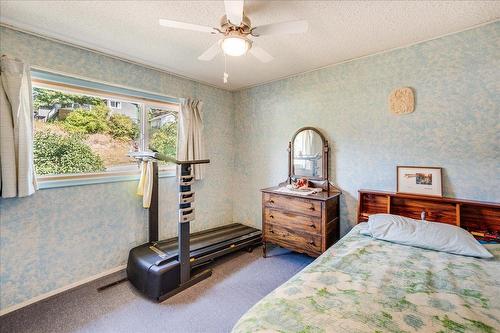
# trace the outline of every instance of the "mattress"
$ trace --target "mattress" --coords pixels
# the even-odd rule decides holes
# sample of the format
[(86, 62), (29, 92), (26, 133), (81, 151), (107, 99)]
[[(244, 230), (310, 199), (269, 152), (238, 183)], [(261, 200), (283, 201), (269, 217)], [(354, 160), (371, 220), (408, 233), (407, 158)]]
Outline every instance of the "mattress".
[(303, 270), (252, 307), (237, 323), (232, 333), (255, 332), (495, 332), (500, 331), (500, 245), (485, 245), (496, 258), (488, 259), (478, 259), (380, 241), (360, 234), (358, 225), (347, 235)]

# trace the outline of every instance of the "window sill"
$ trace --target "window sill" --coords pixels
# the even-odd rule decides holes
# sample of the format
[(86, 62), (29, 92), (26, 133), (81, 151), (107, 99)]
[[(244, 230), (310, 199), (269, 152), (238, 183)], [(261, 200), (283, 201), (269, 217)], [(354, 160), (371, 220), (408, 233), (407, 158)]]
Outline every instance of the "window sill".
[[(76, 186), (110, 183), (118, 182), (135, 181), (140, 179), (140, 171), (135, 172), (122, 172), (106, 173), (84, 174), (59, 175), (41, 176), (37, 176), (37, 181), (39, 190)], [(159, 171), (159, 178), (176, 177), (176, 168), (174, 167)]]

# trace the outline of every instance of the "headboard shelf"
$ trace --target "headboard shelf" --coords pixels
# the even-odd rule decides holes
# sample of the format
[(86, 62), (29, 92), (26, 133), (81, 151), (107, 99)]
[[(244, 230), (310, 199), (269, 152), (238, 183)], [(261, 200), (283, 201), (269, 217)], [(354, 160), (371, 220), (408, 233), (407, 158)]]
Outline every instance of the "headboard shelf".
[(367, 222), (369, 215), (380, 213), (387, 213), (405, 216), (420, 220), (423, 212), (426, 220), (431, 221), (456, 225), (470, 231), (479, 231), (491, 233), (500, 233), (500, 203), (468, 200), (445, 197), (436, 197), (380, 191), (368, 190), (359, 190), (358, 222)]

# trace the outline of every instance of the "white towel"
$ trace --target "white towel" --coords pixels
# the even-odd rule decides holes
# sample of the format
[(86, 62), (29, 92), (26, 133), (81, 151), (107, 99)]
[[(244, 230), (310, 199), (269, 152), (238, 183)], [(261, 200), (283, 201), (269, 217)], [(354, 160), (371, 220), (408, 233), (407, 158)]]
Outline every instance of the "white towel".
[(142, 161), (141, 166), (141, 175), (137, 190), (137, 195), (143, 196), (143, 208), (149, 208), (151, 203), (151, 199), (153, 186), (153, 161)]

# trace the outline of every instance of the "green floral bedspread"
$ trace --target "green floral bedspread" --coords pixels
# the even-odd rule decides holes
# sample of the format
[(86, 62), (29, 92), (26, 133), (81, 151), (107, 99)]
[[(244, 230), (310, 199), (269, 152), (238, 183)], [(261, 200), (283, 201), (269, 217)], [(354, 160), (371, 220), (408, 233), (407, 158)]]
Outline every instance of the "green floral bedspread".
[(478, 259), (416, 248), (377, 240), (359, 234), (359, 225), (347, 235), (302, 271), (259, 302), (242, 317), (233, 329), (233, 333), (249, 332), (500, 332), (500, 246), (486, 246), (495, 255), (495, 259)]

